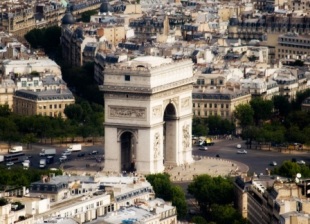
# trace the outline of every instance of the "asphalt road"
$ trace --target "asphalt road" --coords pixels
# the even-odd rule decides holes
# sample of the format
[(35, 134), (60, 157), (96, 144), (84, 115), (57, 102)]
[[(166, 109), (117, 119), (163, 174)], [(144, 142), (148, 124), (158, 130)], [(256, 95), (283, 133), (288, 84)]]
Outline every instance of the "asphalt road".
[[(30, 166), (32, 167), (39, 168), (39, 160), (45, 157), (40, 157), (39, 154), (41, 152), (42, 148), (55, 148), (56, 150), (56, 156), (54, 157), (54, 161), (52, 164), (48, 164), (46, 168), (59, 168), (61, 164), (59, 159), (62, 155), (61, 154), (65, 151), (67, 147), (65, 145), (63, 146), (43, 145), (37, 144), (33, 144), (30, 149), (26, 149), (25, 146), (23, 152), (24, 152), (26, 156), (30, 157), (29, 159), (31, 163)], [(72, 154), (68, 157), (68, 161), (78, 161), (73, 163), (75, 164), (79, 164), (84, 167), (85, 167), (86, 164), (96, 162), (96, 159), (104, 157), (103, 156), (103, 146), (99, 145), (88, 145), (82, 147), (82, 151), (76, 152), (72, 152)], [(85, 153), (85, 156), (81, 157), (76, 156), (80, 153)], [(98, 154), (94, 155), (89, 155), (94, 151), (98, 151)], [(18, 164), (14, 164), (14, 166), (23, 166), (21, 165), (23, 164), (19, 163)], [(66, 166), (67, 162), (65, 162), (61, 165)]]
[[(193, 146), (193, 155), (214, 157), (218, 154), (221, 158), (240, 162), (248, 165), (250, 174), (254, 172), (258, 174), (265, 172), (266, 168), (270, 169), (274, 168), (270, 164), (273, 160), (279, 165), (285, 160), (291, 160), (293, 157), (297, 160), (304, 160), (308, 164), (310, 164), (310, 155), (306, 152), (299, 152), (283, 153), (275, 151), (251, 149), (247, 149), (243, 141), (238, 139), (233, 140), (222, 140), (216, 141), (215, 145), (209, 146), (207, 151), (198, 150), (198, 146)], [(77, 157), (78, 152), (73, 152), (69, 158), (70, 163), (63, 163), (64, 167), (69, 166), (77, 170), (81, 168), (85, 169), (86, 164), (96, 164), (96, 158), (102, 158), (104, 154), (103, 145), (87, 145), (83, 147), (81, 152), (85, 152), (85, 157)], [(41, 145), (35, 144), (37, 145), (32, 145), (31, 149), (24, 149), (25, 154), (31, 156), (30, 160), (32, 167), (39, 167), (39, 162), (40, 158), (39, 153), (42, 148), (56, 148), (57, 154), (54, 159), (54, 163), (48, 166), (48, 168), (58, 168), (60, 165), (59, 158), (61, 157), (61, 153), (66, 150), (66, 146), (55, 146)], [(237, 154), (237, 150), (247, 150), (247, 154)], [(94, 150), (98, 151), (98, 155), (88, 155)], [(241, 144), (243, 148), (239, 149), (236, 148), (237, 144)], [(100, 167), (104, 165), (101, 163), (95, 166)]]
[[(218, 154), (221, 158), (226, 159), (237, 161), (245, 164), (249, 166), (249, 172), (252, 173), (254, 172), (258, 174), (266, 172), (266, 168), (270, 169), (274, 168), (269, 164), (273, 161), (276, 161), (277, 166), (281, 165), (283, 161), (288, 160), (292, 160), (293, 157), (297, 160), (304, 160), (308, 165), (310, 162), (310, 155), (306, 152), (283, 152), (264, 150), (250, 149), (246, 149), (245, 142), (241, 140), (238, 139), (234, 140), (220, 140), (212, 146), (208, 146), (208, 150), (204, 151), (198, 150), (198, 146), (193, 146), (193, 155), (197, 155), (204, 156), (214, 157)], [(247, 150), (247, 154), (238, 154), (237, 151), (243, 149)], [(242, 149), (237, 149), (237, 143), (242, 145)]]

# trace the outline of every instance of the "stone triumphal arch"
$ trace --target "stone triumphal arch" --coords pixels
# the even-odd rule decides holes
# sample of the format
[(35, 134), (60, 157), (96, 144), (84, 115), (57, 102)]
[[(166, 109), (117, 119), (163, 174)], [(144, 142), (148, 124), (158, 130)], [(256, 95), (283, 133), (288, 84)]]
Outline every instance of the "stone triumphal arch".
[(104, 91), (105, 109), (105, 171), (136, 171), (140, 173), (156, 173), (163, 172), (165, 166), (174, 165), (179, 165), (192, 162), (191, 128), (192, 126), (192, 87), (193, 79), (192, 64), (191, 60), (184, 60), (175, 62), (170, 59), (150, 56), (144, 56), (126, 62), (110, 65), (105, 68), (104, 83), (101, 89)]

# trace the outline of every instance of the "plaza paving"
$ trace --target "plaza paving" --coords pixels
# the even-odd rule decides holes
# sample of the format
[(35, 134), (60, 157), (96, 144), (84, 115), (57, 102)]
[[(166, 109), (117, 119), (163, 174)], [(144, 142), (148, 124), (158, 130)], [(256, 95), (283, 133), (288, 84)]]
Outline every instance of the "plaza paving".
[[(208, 174), (211, 176), (232, 176), (248, 172), (249, 168), (248, 166), (239, 162), (224, 159), (213, 157), (208, 157), (194, 156), (194, 163), (176, 167), (166, 167), (165, 172), (169, 174), (171, 181), (176, 182), (187, 182), (193, 180), (195, 175)], [(70, 165), (70, 162), (66, 163), (63, 167), (65, 171), (69, 173), (90, 174), (99, 173), (97, 172), (104, 173), (100, 171), (100, 167), (102, 167), (102, 164), (100, 164), (95, 161), (92, 162), (88, 161), (89, 166), (87, 168), (85, 165), (85, 161), (80, 161), (84, 166), (77, 167)], [(118, 173), (111, 173), (110, 171), (109, 175), (121, 175)]]

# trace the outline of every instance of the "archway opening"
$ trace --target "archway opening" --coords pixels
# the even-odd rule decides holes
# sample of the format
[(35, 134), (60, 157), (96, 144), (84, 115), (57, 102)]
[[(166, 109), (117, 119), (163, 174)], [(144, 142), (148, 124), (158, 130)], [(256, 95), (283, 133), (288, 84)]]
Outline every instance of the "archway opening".
[(164, 114), (164, 119), (163, 117), (164, 122), (163, 129), (163, 161), (164, 165), (169, 165), (175, 160), (175, 156), (176, 144), (177, 144), (176, 139), (176, 123), (177, 119), (175, 106), (171, 103), (169, 103), (165, 109)]
[(125, 132), (121, 135), (120, 139), (121, 145), (121, 170), (124, 171), (128, 172), (132, 172), (136, 170), (135, 165), (135, 157), (136, 159), (135, 150), (136, 152), (135, 147), (134, 135), (130, 132)]

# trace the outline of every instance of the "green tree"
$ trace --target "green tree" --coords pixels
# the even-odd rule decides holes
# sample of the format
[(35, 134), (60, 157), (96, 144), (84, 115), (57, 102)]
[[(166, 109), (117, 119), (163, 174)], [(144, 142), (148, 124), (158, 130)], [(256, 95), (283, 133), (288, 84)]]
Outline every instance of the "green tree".
[(253, 124), (253, 120), (254, 112), (252, 108), (249, 104), (239, 104), (235, 109), (234, 115), (237, 120), (238, 120), (241, 127), (242, 128), (244, 128)]
[(188, 188), (188, 192), (194, 196), (198, 203), (203, 213), (209, 210), (212, 204), (228, 204), (233, 202), (233, 185), (231, 180), (220, 177), (212, 177), (206, 174), (204, 175), (200, 175), (194, 178), (193, 182), (189, 184)]
[(192, 223), (199, 224), (207, 224), (207, 222), (203, 217), (199, 216), (194, 216), (191, 221)]
[(302, 177), (305, 178), (309, 178), (310, 176), (310, 170), (308, 166), (304, 165), (300, 165), (295, 162), (289, 161), (284, 161), (281, 165), (281, 166), (272, 170), (272, 174), (280, 175), (281, 176), (291, 178), (295, 178), (297, 173), (301, 173)]
[(82, 122), (83, 114), (83, 109), (81, 105), (77, 104), (73, 104), (66, 106), (66, 107), (64, 111), (64, 112), (67, 117), (68, 118), (74, 121), (80, 122), (81, 120)]
[(260, 124), (261, 122), (262, 121), (270, 119), (270, 118), (272, 114), (273, 106), (273, 102), (270, 100), (265, 100), (260, 97), (254, 97), (250, 102), (250, 104), (254, 112), (254, 118), (256, 125)]
[(212, 212), (211, 213), (212, 221), (217, 222), (215, 223), (220, 224), (233, 223), (231, 224), (238, 223), (246, 223), (246, 222), (238, 212), (233, 206), (229, 204), (223, 205), (213, 204), (211, 207)]
[(184, 192), (182, 190), (179, 186), (173, 186), (171, 182), (168, 174), (154, 174), (150, 175), (145, 176), (152, 186), (155, 193), (156, 197), (164, 199), (166, 201), (171, 201), (172, 205), (176, 206), (178, 218), (182, 218), (186, 216), (187, 212), (187, 206)]
[(278, 111), (279, 115), (284, 117), (286, 116), (290, 113), (291, 109), (291, 105), (287, 97), (280, 95), (276, 95), (278, 96), (274, 96), (272, 100), (273, 100), (274, 108)]
[(193, 118), (192, 127), (192, 134), (198, 136), (204, 136), (208, 135), (208, 129), (206, 123), (206, 119), (201, 118), (197, 117), (195, 117)]
[(7, 116), (11, 115), (12, 112), (11, 111), (9, 108), (10, 107), (6, 104), (2, 105), (0, 105), (0, 117), (9, 117)]

